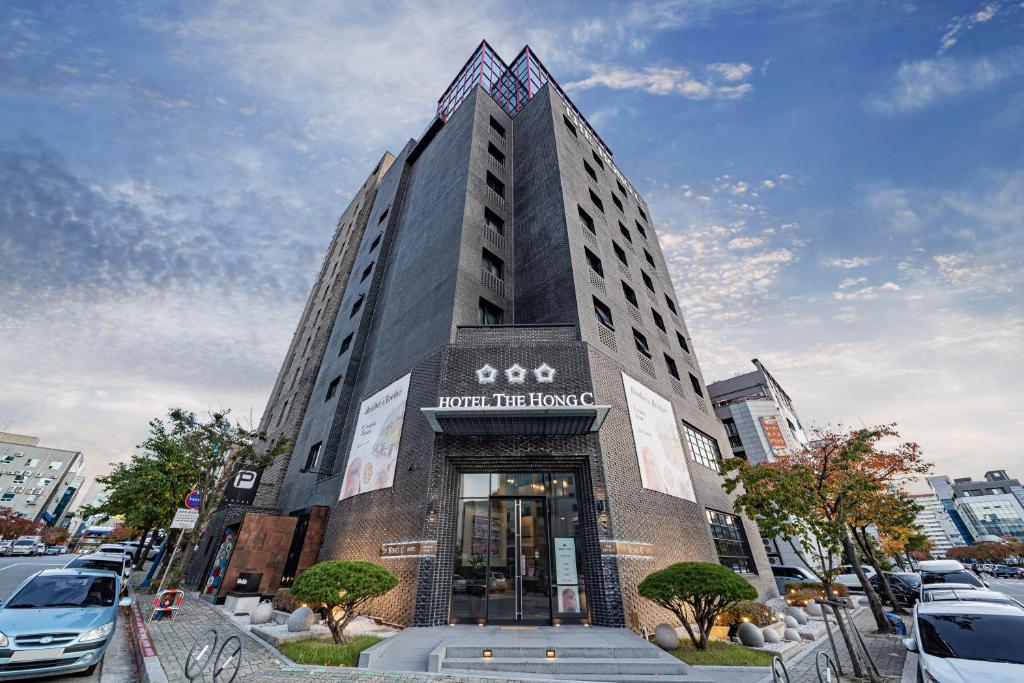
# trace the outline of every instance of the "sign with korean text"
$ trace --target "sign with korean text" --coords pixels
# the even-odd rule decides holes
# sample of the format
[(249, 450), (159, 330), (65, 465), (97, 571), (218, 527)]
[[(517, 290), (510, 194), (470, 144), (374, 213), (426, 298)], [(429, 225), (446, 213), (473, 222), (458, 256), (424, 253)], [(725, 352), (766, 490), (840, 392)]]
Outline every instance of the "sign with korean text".
[(199, 517), (199, 511), (195, 509), (185, 508), (178, 508), (171, 523), (171, 529), (184, 529), (189, 530), (194, 529)]
[(778, 418), (774, 416), (762, 416), (759, 419), (766, 438), (772, 450), (775, 451), (786, 450), (787, 446), (784, 435), (778, 422)]
[(198, 509), (201, 505), (202, 495), (200, 491), (193, 490), (185, 497), (185, 506), (190, 509)]

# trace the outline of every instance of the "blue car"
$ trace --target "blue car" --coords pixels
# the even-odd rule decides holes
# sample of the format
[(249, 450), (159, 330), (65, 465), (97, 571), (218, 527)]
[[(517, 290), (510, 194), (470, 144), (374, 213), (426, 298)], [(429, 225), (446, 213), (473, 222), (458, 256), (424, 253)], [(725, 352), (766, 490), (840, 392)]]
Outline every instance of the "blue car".
[(24, 581), (0, 608), (0, 680), (28, 678), (78, 672), (92, 673), (103, 657), (115, 631), (119, 607), (131, 605), (131, 597), (119, 599), (122, 577), (111, 571), (66, 568), (40, 571)]

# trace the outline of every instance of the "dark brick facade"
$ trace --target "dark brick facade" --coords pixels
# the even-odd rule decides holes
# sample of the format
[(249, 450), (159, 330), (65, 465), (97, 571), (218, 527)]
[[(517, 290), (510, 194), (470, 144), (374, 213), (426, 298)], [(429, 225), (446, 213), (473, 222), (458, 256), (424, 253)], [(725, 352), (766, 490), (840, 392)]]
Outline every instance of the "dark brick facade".
[[(512, 118), (479, 87), (443, 122), (436, 120), (419, 141), (410, 141), (380, 179), (316, 376), (290, 461), (279, 463), (274, 507), (285, 516), (317, 505), (329, 508), (318, 559), (357, 559), (383, 563), (400, 578), (400, 585), (370, 606), (374, 616), (396, 624), (434, 625), (449, 623), (459, 475), (486, 472), (573, 472), (590, 623), (611, 626), (653, 626), (668, 617), (636, 594), (636, 586), (650, 572), (680, 560), (718, 561), (706, 516), (708, 510), (733, 512), (718, 472), (688, 457), (696, 502), (643, 489), (623, 385), (623, 372), (672, 404), (681, 439), (684, 422), (712, 438), (724, 454), (730, 453), (724, 429), (710, 411), (701, 374), (646, 204), (620, 181), (611, 162), (565, 121), (562, 99), (547, 85)], [(474, 373), (486, 363), (495, 368), (551, 366), (557, 370), (555, 381), (542, 390), (558, 394), (593, 393), (596, 403), (611, 407), (599, 432), (564, 436), (458, 436), (434, 433), (420, 408), (437, 406), (439, 396), (486, 395)], [(411, 377), (393, 487), (338, 500), (362, 400), (410, 373)], [(746, 576), (764, 596), (775, 595), (774, 583), (755, 524), (743, 521), (757, 573)], [(382, 545), (397, 542), (424, 543), (422, 557), (383, 558)], [(503, 326), (479, 327), (477, 316), (481, 300), (501, 309)], [(504, 263), (499, 279), (480, 266), (483, 249)], [(615, 542), (648, 544), (649, 554), (615, 550)], [(612, 325), (603, 324), (595, 314), (595, 299), (610, 312)], [(647, 338), (651, 354), (638, 353), (633, 330)], [(322, 455), (308, 468), (304, 455), (319, 442)], [(504, 223), (500, 231), (486, 225), (485, 213)], [(340, 382), (337, 396), (326, 397), (331, 382)], [(529, 381), (513, 394), (539, 389)], [(588, 265), (598, 258), (601, 273)]]

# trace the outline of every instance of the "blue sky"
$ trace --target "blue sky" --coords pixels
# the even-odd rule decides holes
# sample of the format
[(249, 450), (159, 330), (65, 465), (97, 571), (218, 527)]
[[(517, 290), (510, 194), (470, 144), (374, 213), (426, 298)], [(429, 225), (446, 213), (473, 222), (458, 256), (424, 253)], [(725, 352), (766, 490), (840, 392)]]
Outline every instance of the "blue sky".
[(396, 152), (426, 127), (438, 97), (482, 37), (509, 60), (528, 42), (611, 147), (618, 165), (649, 201), (706, 377), (713, 380), (748, 370), (750, 358), (759, 357), (786, 387), (806, 423), (896, 422), (945, 473), (966, 477), (999, 467), (1024, 478), (1021, 350), (1024, 346), (1024, 3), (691, 0), (642, 3), (292, 3), (252, 2), (6, 2), (0, 15), (0, 429), (40, 435), (47, 444), (85, 451), (91, 474), (131, 453), (150, 419), (174, 404), (200, 410), (230, 406), (241, 418), (257, 421), (337, 218), (385, 148)]

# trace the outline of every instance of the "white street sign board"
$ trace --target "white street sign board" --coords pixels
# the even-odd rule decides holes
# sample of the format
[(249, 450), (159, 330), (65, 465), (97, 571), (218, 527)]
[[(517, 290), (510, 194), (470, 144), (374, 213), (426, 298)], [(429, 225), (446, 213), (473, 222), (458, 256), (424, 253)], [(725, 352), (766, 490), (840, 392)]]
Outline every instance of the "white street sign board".
[(172, 529), (194, 529), (199, 517), (199, 511), (195, 509), (183, 508), (178, 508), (172, 521), (171, 526)]

